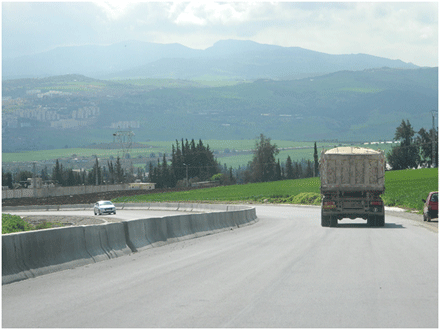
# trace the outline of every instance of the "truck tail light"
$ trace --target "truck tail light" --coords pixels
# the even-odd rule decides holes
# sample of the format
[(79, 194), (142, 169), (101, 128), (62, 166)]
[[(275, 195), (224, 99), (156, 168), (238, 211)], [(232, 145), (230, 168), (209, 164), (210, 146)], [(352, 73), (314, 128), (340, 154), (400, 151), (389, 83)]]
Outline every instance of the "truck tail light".
[(325, 209), (329, 209), (336, 208), (335, 202), (333, 201), (327, 201), (323, 202), (323, 208)]
[(382, 205), (382, 201), (373, 201), (372, 200), (371, 205), (377, 206), (381, 206)]

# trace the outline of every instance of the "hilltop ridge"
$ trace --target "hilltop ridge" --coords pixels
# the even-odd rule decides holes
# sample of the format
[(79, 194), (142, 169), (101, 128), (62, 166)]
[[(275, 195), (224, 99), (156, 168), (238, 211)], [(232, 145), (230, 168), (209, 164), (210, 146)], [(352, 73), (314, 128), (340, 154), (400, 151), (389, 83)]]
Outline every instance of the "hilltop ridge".
[(133, 78), (211, 79), (295, 79), (320, 75), (341, 70), (361, 70), (380, 67), (411, 69), (418, 68), (413, 64), (365, 54), (332, 55), (296, 47), (285, 47), (258, 43), (247, 40), (221, 40), (204, 50), (194, 49), (178, 44), (164, 44), (135, 41), (134, 40), (105, 46), (95, 45), (60, 47), (43, 53), (13, 58), (4, 58), (2, 66), (2, 79), (31, 78), (70, 74), (80, 74), (98, 79)]

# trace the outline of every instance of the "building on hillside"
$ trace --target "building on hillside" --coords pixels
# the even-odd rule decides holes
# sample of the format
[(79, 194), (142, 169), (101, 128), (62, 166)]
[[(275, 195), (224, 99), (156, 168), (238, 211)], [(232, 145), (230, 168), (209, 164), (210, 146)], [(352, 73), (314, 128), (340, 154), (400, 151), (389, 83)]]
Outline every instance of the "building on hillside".
[(134, 183), (129, 183), (130, 189), (147, 190), (151, 190), (155, 189), (155, 184), (157, 183), (148, 183), (136, 182)]

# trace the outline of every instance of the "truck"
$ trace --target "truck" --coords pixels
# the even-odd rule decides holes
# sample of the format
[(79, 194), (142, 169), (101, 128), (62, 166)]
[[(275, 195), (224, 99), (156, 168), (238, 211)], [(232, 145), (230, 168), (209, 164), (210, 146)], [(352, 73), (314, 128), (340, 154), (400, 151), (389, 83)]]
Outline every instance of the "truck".
[(381, 195), (385, 190), (385, 169), (386, 165), (384, 152), (380, 150), (374, 150), (369, 148), (353, 147), (338, 147), (328, 150), (322, 150), (320, 160), (321, 195), (322, 199), (321, 206), (321, 225), (324, 227), (336, 227), (339, 219), (348, 218), (352, 219), (361, 218), (367, 221), (367, 225), (379, 227), (385, 225), (385, 218), (384, 205)]

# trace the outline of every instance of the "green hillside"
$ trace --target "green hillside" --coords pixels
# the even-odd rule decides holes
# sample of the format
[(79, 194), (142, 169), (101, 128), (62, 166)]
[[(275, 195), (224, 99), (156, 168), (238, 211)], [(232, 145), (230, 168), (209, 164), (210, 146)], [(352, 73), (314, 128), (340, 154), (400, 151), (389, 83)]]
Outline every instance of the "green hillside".
[[(405, 70), (383, 68), (363, 71), (344, 71), (318, 77), (295, 80), (261, 80), (241, 82), (211, 82), (176, 80), (97, 80), (80, 76), (70, 76), (3, 82), (3, 97), (12, 99), (3, 102), (3, 152), (26, 150), (57, 149), (67, 147), (84, 147), (93, 143), (110, 143), (116, 130), (130, 128), (135, 134), (135, 141), (167, 141), (188, 137), (205, 140), (230, 140), (253, 139), (262, 133), (276, 140), (309, 141), (331, 140), (350, 141), (366, 141), (391, 140), (402, 119), (408, 119), (416, 130), (432, 125), (430, 111), (438, 108), (438, 68), (429, 68)], [(78, 118), (78, 109), (94, 108), (100, 110), (87, 117)], [(28, 91), (51, 92), (49, 96), (40, 98)], [(54, 113), (48, 120), (47, 110)]]

